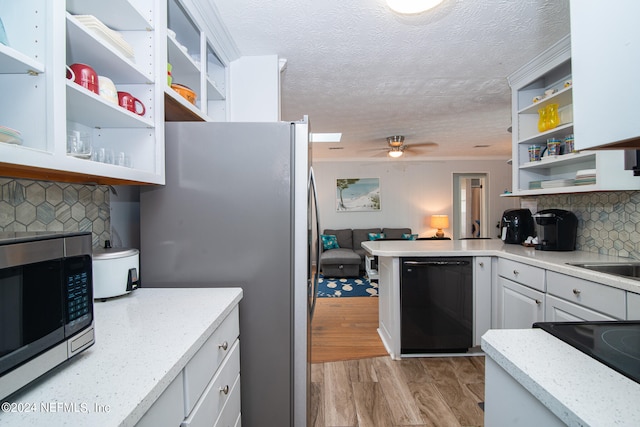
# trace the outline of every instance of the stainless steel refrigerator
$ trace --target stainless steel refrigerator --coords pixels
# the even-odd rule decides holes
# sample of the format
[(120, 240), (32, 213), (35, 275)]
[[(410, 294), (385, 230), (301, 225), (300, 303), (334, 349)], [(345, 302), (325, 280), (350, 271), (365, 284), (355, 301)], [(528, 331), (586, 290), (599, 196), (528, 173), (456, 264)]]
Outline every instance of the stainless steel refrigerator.
[[(140, 197), (141, 221), (140, 278), (142, 287), (243, 287), (243, 296), (240, 306), (241, 409), (243, 424), (249, 426), (306, 426), (309, 407), (311, 324), (317, 278), (312, 276), (312, 257), (317, 256), (318, 231), (313, 180), (310, 164), (309, 126), (305, 118), (302, 122), (254, 123), (202, 123), (186, 122), (166, 124), (166, 186), (142, 187)], [(176, 307), (176, 310), (189, 310), (189, 307)]]

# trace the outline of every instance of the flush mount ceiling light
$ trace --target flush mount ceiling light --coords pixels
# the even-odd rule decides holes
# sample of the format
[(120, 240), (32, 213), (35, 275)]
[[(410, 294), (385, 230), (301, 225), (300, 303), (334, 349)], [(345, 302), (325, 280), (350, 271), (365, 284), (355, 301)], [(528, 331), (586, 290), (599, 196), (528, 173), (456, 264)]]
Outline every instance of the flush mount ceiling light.
[(387, 0), (388, 6), (394, 11), (398, 13), (405, 14), (416, 14), (424, 12), (435, 7), (439, 5), (444, 0)]

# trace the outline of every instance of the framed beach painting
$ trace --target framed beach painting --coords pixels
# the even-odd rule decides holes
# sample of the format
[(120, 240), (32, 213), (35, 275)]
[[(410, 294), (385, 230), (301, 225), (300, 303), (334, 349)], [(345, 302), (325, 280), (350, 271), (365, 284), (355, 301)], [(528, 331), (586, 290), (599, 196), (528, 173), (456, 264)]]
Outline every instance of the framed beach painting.
[(336, 212), (369, 212), (380, 211), (381, 207), (380, 198), (380, 187), (379, 178), (350, 178), (346, 179), (336, 179)]

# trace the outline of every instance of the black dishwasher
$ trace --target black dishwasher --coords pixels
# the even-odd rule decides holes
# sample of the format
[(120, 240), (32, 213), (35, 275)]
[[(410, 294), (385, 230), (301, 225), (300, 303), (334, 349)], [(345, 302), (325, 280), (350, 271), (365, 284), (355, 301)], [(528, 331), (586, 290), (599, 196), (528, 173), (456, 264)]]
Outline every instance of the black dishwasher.
[(401, 304), (401, 354), (422, 353), (442, 353), (467, 352), (472, 346), (473, 302), (473, 274), (471, 257), (405, 257), (400, 259), (402, 265), (400, 294)]

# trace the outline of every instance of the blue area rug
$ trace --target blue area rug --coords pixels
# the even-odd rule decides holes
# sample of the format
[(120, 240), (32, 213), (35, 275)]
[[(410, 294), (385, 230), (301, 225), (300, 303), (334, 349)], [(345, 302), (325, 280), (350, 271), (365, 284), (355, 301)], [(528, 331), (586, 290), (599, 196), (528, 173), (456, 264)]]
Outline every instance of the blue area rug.
[(351, 278), (326, 278), (320, 275), (317, 296), (322, 297), (378, 297), (378, 285), (377, 281), (370, 281), (367, 277)]

